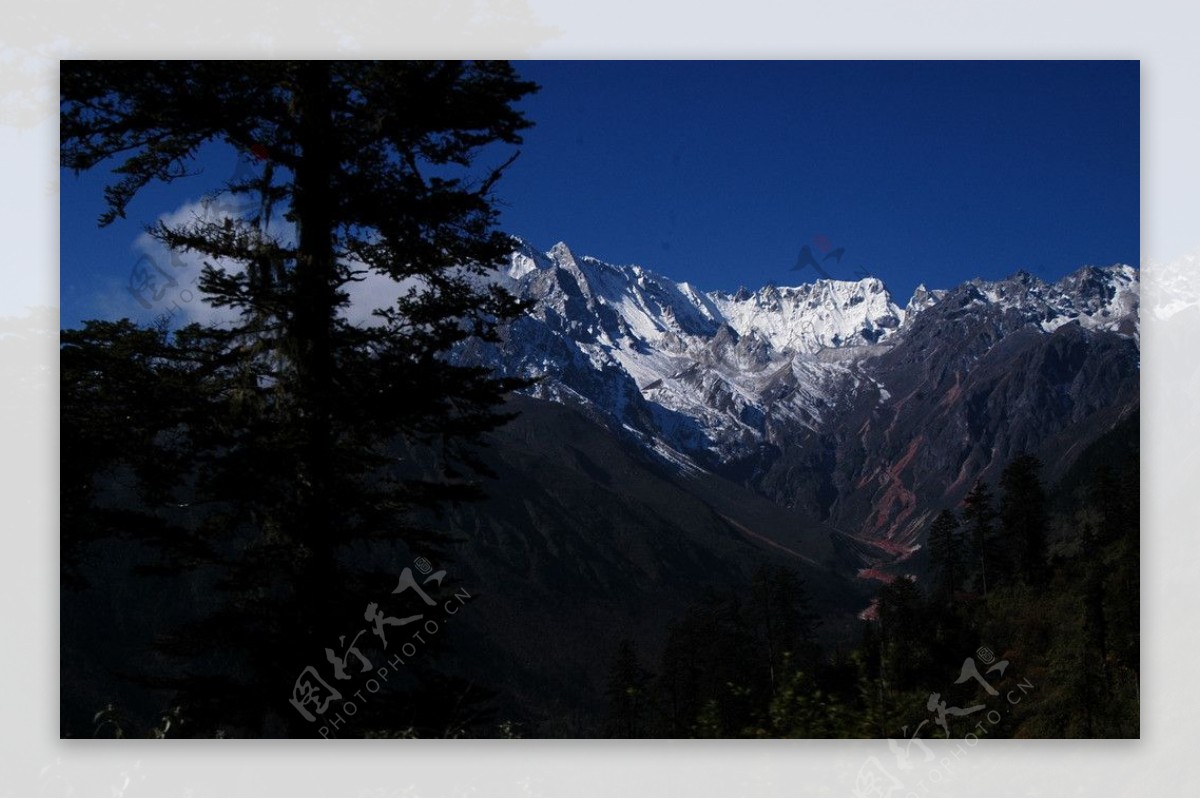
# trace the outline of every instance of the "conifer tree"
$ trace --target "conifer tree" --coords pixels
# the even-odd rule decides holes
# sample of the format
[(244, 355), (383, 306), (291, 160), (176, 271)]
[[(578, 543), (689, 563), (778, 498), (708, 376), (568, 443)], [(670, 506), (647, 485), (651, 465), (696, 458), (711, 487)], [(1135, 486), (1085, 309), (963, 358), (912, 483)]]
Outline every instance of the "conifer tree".
[(632, 640), (626, 638), (621, 640), (610, 668), (607, 690), (612, 737), (625, 738), (636, 738), (645, 736), (645, 718), (647, 710), (647, 687), (652, 675), (640, 665), (636, 648)]
[(1046, 499), (1039, 475), (1042, 463), (1031, 455), (1020, 455), (1007, 465), (1001, 477), (1000, 484), (1003, 491), (1000, 514), (1004, 539), (1014, 556), (1012, 560), (1019, 576), (1030, 584), (1037, 585), (1043, 582), (1046, 574), (1045, 543), (1047, 520)]
[[(482, 435), (510, 418), (499, 410), (505, 394), (524, 383), (496, 378), (485, 370), (453, 365), (445, 356), (471, 337), (494, 341), (498, 324), (520, 312), (521, 304), (487, 277), (511, 245), (498, 230), (493, 187), (511, 159), (481, 168), (478, 155), (490, 145), (517, 145), (529, 123), (514, 105), (535, 88), (504, 62), (63, 62), (61, 80), (61, 164), (77, 172), (112, 166), (102, 226), (126, 214), (134, 197), (151, 183), (192, 179), (200, 150), (223, 145), (256, 167), (217, 188), (217, 196), (234, 199), (180, 224), (155, 223), (148, 232), (171, 250), (196, 252), (206, 261), (199, 285), (207, 303), (237, 314), (231, 327), (196, 325), (152, 336), (128, 325), (92, 324), (64, 335), (64, 361), (76, 383), (64, 386), (64, 453), (70, 462), (75, 443), (88, 443), (87, 455), (64, 470), (64, 542), (132, 531), (160, 549), (157, 567), (185, 572), (201, 567), (225, 598), (217, 611), (167, 638), (189, 674), (167, 681), (186, 695), (185, 710), (246, 734), (313, 734), (312, 729), (274, 711), (312, 650), (326, 646), (383, 584), (354, 578), (350, 555), (375, 541), (401, 541), (417, 554), (436, 556), (440, 536), (413, 521), (412, 510), (479, 495), (468, 469), (481, 466), (470, 452)], [(140, 523), (89, 522), (98, 478), (131, 468), (138, 478), (128, 500)], [(403, 290), (399, 299), (375, 309), (372, 325), (350, 323), (348, 287), (371, 276), (390, 278)], [(110, 429), (121, 419), (137, 419), (134, 436), (124, 441)], [(186, 523), (161, 507), (193, 509)], [(104, 368), (115, 360), (128, 363), (119, 373)]]
[(945, 598), (953, 606), (955, 592), (958, 587), (962, 562), (961, 544), (957, 533), (959, 522), (953, 511), (944, 508), (935, 519), (929, 532), (930, 564), (935, 577), (935, 593)]
[(782, 567), (760, 567), (752, 577), (748, 615), (754, 629), (752, 633), (763, 654), (772, 695), (786, 678), (782, 671), (785, 663), (811, 671), (815, 666), (814, 632), (819, 619), (811, 610), (811, 603), (803, 581), (790, 570)]
[(963, 501), (962, 516), (971, 545), (973, 563), (978, 580), (977, 585), (982, 588), (983, 594), (987, 597), (989, 582), (989, 569), (992, 573), (991, 578), (994, 585), (998, 570), (994, 554), (993, 525), (996, 515), (993, 507), (992, 494), (986, 483), (980, 480), (974, 486)]

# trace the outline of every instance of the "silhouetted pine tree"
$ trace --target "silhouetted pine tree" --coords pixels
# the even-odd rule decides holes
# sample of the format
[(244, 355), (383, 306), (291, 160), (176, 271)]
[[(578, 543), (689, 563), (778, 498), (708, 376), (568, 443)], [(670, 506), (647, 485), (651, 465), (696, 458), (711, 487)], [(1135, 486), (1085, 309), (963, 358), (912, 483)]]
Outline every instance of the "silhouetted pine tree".
[[(63, 62), (61, 81), (62, 165), (78, 172), (114, 163), (102, 226), (123, 215), (134, 196), (151, 182), (186, 178), (198, 149), (219, 142), (258, 166), (222, 188), (242, 205), (215, 204), (210, 212), (179, 224), (158, 223), (148, 232), (172, 250), (196, 252), (207, 260), (199, 285), (206, 302), (238, 313), (230, 327), (192, 325), (172, 334), (101, 323), (64, 333), (64, 553), (105, 534), (138, 535), (161, 550), (158, 567), (199, 572), (222, 599), (215, 611), (171, 635), (166, 643), (182, 660), (184, 672), (152, 675), (157, 683), (174, 691), (199, 730), (229, 729), (245, 735), (314, 735), (286, 702), (297, 673), (354, 624), (364, 602), (388, 591), (387, 576), (368, 577), (350, 563), (375, 541), (400, 541), (434, 556), (440, 536), (413, 523), (411, 511), (479, 495), (463, 465), (478, 467), (470, 448), (509, 417), (497, 410), (505, 394), (524, 383), (449, 364), (444, 355), (469, 338), (495, 339), (497, 324), (521, 311), (519, 302), (484, 278), (511, 246), (495, 229), (494, 185), (506, 164), (480, 171), (471, 168), (481, 148), (496, 143), (517, 144), (528, 121), (512, 106), (536, 87), (517, 78), (509, 64), (489, 62), (275, 62)], [(375, 274), (407, 286), (399, 301), (378, 309), (372, 327), (348, 322), (349, 287)], [(135, 477), (132, 489), (116, 495), (117, 515), (92, 516), (100, 482)], [(123, 438), (118, 428), (131, 419), (134, 430)]]
[(748, 629), (742, 604), (736, 595), (711, 592), (690, 606), (682, 618), (670, 626), (653, 690), (659, 710), (658, 737), (731, 737), (741, 735), (747, 727), (758, 724), (769, 697), (769, 683), (764, 669), (753, 659), (753, 639)]
[(931, 526), (928, 540), (930, 555), (930, 566), (935, 578), (934, 585), (934, 593), (949, 605), (953, 606), (955, 593), (959, 583), (963, 562), (961, 542), (958, 535), (959, 522), (952, 510), (944, 509), (938, 515)]
[(607, 689), (609, 709), (610, 735), (619, 738), (638, 738), (646, 735), (646, 716), (648, 708), (647, 688), (652, 676), (639, 662), (636, 647), (630, 639), (621, 639), (610, 669)]
[(989, 578), (994, 585), (1000, 570), (996, 559), (993, 525), (996, 515), (993, 507), (991, 491), (985, 483), (980, 479), (964, 499), (961, 512), (966, 534), (970, 540), (973, 571), (976, 576), (976, 584), (986, 598), (988, 592)]
[(925, 688), (928, 684), (933, 664), (933, 650), (931, 645), (935, 634), (934, 624), (923, 597), (914, 580), (907, 578), (898, 578), (880, 589), (877, 600), (880, 655), (880, 672), (889, 690), (900, 691)]
[(782, 567), (760, 567), (752, 577), (750, 600), (747, 611), (757, 649), (761, 652), (772, 695), (787, 675), (783, 674), (785, 663), (794, 668), (807, 670), (811, 675), (817, 665), (817, 650), (813, 636), (820, 619), (811, 611), (811, 602), (803, 582), (793, 571)]
[(1041, 462), (1033, 456), (1021, 455), (1008, 464), (1001, 476), (1000, 483), (1002, 491), (1000, 514), (1004, 541), (1012, 554), (1012, 561), (1018, 576), (1032, 585), (1040, 585), (1046, 580), (1046, 533), (1047, 521), (1046, 498), (1040, 479)]

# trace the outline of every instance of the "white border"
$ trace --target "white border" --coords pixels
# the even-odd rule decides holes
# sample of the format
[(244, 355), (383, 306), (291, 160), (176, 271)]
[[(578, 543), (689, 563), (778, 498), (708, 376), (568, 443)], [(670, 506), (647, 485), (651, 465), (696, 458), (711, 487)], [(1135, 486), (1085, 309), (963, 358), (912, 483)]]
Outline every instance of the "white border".
[[(363, 2), (353, 4), (211, 1), (193, 4), (62, 2), (7, 9), (0, 30), (0, 229), (4, 248), (0, 317), (33, 306), (57, 307), (57, 171), (56, 78), (58, 57), (492, 56), (514, 58), (886, 58), (1134, 58), (1143, 61), (1143, 263), (1161, 266), (1144, 274), (1144, 290), (1170, 304), (1174, 281), (1198, 264), (1182, 258), (1200, 245), (1195, 190), (1200, 184), (1198, 5), (1164, 2), (864, 2), (688, 4), (619, 0), (585, 6), (538, 0)], [(0, 433), (5, 446), (0, 474), (5, 540), (0, 566), (1, 634), (0, 793), (63, 795), (594, 795), (849, 795), (866, 757), (890, 757), (881, 742), (226, 742), (58, 741), (57, 682), (57, 355), (51, 335), (22, 349), (6, 348)], [(1197, 420), (1189, 404), (1200, 391), (1196, 352), (1185, 348), (1200, 332), (1200, 313), (1144, 313), (1143, 741), (990, 741), (947, 757), (944, 776), (912, 791), (921, 795), (1188, 795), (1200, 790), (1200, 759), (1193, 754), (1200, 725), (1195, 683), (1200, 656), (1195, 618), (1200, 541), (1196, 531)]]

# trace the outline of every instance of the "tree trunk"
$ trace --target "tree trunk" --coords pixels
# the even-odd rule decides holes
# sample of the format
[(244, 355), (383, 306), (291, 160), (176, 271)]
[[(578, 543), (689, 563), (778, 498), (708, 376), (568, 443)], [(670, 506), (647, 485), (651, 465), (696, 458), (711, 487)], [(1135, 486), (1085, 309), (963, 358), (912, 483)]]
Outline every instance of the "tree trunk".
[(298, 255), (295, 270), (295, 312), (291, 324), (303, 446), (299, 469), (297, 521), (299, 538), (318, 562), (331, 558), (334, 533), (330, 509), (333, 470), (334, 438), (332, 418), (333, 360), (333, 326), (336, 309), (336, 280), (333, 234), (334, 215), (332, 185), (335, 159), (331, 113), (330, 67), (326, 62), (308, 62), (299, 67), (297, 92), (300, 120), (298, 134), (300, 154), (296, 170), (293, 205), (298, 231)]

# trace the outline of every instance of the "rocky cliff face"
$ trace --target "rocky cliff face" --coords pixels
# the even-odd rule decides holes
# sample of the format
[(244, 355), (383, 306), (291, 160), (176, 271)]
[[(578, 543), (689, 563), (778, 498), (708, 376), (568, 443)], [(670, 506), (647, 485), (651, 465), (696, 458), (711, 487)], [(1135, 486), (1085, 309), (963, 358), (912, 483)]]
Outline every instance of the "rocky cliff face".
[(993, 477), (1008, 459), (1024, 451), (1042, 456), (1050, 479), (1068, 467), (1080, 450), (1137, 408), (1139, 376), (1138, 272), (1128, 266), (1086, 267), (1051, 285), (1023, 272), (997, 282), (973, 281), (941, 291), (922, 288), (901, 308), (877, 278), (707, 293), (636, 266), (618, 266), (575, 254), (563, 243), (544, 253), (519, 243), (499, 280), (532, 304), (528, 314), (510, 324), (500, 344), (472, 344), (454, 357), (509, 373), (543, 378), (530, 394), (575, 408), (680, 472), (710, 473), (745, 485), (786, 508), (823, 520), (863, 554), (864, 569), (883, 556), (901, 560), (918, 546), (933, 513), (956, 502), (979, 477)]

